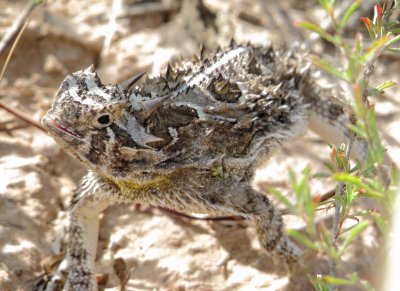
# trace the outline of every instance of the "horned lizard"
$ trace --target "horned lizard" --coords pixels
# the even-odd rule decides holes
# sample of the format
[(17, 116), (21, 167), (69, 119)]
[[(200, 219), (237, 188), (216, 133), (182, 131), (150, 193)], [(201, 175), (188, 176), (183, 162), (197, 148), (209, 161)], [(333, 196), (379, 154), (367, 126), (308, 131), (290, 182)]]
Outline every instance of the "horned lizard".
[[(344, 140), (348, 134), (348, 117), (341, 106), (331, 98), (330, 93), (318, 87), (301, 55), (296, 53), (276, 51), (271, 47), (257, 47), (232, 43), (229, 47), (212, 53), (202, 50), (200, 56), (191, 61), (181, 61), (173, 66), (168, 65), (165, 73), (159, 76), (144, 78), (143, 85), (136, 85), (143, 73), (119, 85), (103, 85), (93, 67), (69, 75), (62, 83), (52, 107), (44, 117), (42, 123), (48, 132), (67, 153), (88, 167), (88, 172), (75, 194), (70, 211), (69, 243), (66, 259), (61, 265), (59, 275), (54, 276), (50, 290), (62, 281), (61, 274), (68, 273), (64, 290), (96, 290), (95, 258), (98, 235), (98, 215), (109, 205), (116, 202), (143, 203), (170, 208), (178, 211), (213, 214), (229, 213), (254, 220), (260, 245), (268, 252), (281, 257), (290, 265), (298, 263), (302, 254), (299, 248), (289, 240), (285, 233), (281, 215), (266, 196), (250, 187), (255, 169), (267, 159), (272, 149), (303, 134), (309, 127), (326, 140), (336, 143)], [(360, 158), (364, 159), (367, 153), (365, 142), (357, 140), (354, 147)]]

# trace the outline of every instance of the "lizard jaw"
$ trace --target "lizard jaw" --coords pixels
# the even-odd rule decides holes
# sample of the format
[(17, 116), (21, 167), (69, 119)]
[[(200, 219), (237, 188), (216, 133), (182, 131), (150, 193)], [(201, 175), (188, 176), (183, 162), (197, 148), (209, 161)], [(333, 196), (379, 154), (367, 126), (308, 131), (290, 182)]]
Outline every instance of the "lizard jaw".
[(53, 118), (47, 115), (45, 115), (42, 120), (42, 124), (45, 129), (50, 132), (54, 132), (55, 134), (59, 135), (60, 133), (69, 135), (76, 139), (81, 140), (82, 140), (82, 137), (76, 133), (70, 130), (66, 127), (58, 122)]

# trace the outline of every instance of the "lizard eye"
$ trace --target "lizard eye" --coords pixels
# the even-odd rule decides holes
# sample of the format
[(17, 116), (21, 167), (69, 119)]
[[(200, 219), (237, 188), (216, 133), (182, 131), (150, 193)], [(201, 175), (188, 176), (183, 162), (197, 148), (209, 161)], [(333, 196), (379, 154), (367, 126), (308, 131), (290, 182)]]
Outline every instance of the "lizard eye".
[(97, 122), (100, 127), (106, 127), (110, 125), (111, 125), (112, 121), (112, 119), (110, 115), (111, 114), (103, 114), (98, 117), (97, 118)]

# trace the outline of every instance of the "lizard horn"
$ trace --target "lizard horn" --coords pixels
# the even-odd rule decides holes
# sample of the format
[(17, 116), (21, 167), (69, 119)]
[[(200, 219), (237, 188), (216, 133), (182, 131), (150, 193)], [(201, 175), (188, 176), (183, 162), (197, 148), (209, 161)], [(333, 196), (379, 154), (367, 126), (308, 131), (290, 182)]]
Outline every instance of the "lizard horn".
[(164, 103), (164, 101), (170, 97), (170, 94), (165, 96), (152, 99), (151, 99), (147, 101), (138, 102), (133, 108), (135, 109), (136, 113), (135, 115), (141, 120), (143, 120), (146, 118), (160, 106)]
[(140, 120), (144, 120), (145, 119), (153, 112), (163, 104), (166, 100), (175, 98), (175, 97), (179, 95), (179, 92), (174, 92), (167, 95), (161, 97), (155, 98), (145, 101), (140, 101), (134, 102), (134, 104), (132, 107), (135, 111), (134, 115)]
[(84, 72), (89, 73), (95, 73), (95, 67), (93, 63), (92, 65), (91, 65), (84, 70)]
[(136, 82), (142, 78), (145, 73), (146, 72), (143, 72), (119, 84), (118, 85), (119, 89), (124, 91), (128, 91)]

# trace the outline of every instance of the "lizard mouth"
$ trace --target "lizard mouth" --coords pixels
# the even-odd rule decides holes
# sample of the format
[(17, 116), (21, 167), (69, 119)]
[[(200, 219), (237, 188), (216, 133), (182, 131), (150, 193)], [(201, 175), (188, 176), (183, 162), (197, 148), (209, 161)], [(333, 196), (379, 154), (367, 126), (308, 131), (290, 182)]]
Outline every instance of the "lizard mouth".
[(65, 134), (67, 134), (73, 137), (81, 140), (83, 138), (77, 134), (61, 124), (54, 119), (48, 116), (44, 116), (42, 122), (45, 128), (54, 131), (55, 128), (57, 130), (55, 131), (60, 131)]

